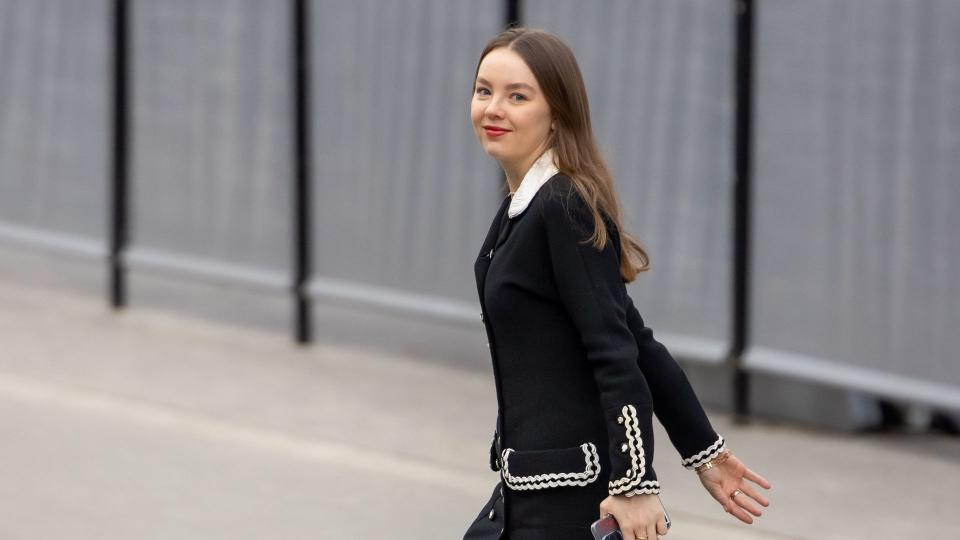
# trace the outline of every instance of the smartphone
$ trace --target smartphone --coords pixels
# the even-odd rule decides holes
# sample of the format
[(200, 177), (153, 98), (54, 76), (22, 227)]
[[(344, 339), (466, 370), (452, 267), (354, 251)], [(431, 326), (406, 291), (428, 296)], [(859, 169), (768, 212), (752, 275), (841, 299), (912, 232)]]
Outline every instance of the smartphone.
[(603, 518), (595, 522), (591, 526), (591, 531), (595, 540), (623, 540), (622, 534), (619, 528), (618, 524), (613, 515), (608, 515)]
[(671, 521), (668, 514), (664, 504), (663, 503), (659, 493), (657, 493), (657, 496), (662, 508), (664, 515), (665, 524), (668, 530), (670, 529), (671, 525)]
[[(618, 524), (612, 515), (608, 515), (603, 518), (595, 522), (591, 526), (591, 531), (595, 540), (624, 540)], [(665, 523), (668, 530), (671, 528), (671, 521), (660, 497), (658, 493), (657, 496), (664, 514)]]

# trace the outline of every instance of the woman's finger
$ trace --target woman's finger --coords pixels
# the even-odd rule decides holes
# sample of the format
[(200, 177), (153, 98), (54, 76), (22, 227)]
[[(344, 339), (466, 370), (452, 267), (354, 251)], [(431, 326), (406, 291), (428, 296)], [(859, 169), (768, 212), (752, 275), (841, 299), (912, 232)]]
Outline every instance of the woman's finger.
[(744, 482), (742, 487), (740, 489), (749, 496), (760, 504), (765, 507), (769, 506), (769, 500), (764, 496), (760, 493), (756, 491), (753, 487)]
[(733, 499), (738, 505), (748, 511), (755, 516), (759, 517), (763, 514), (760, 509), (756, 505), (752, 498), (751, 498), (741, 489), (739, 494), (735, 497)]
[(656, 528), (657, 534), (661, 536), (666, 535), (669, 531), (664, 518), (660, 518), (657, 523)]
[[(637, 540), (644, 540), (645, 536), (647, 540), (656, 540), (656, 536), (654, 534), (652, 537), (647, 526), (638, 524), (630, 529), (633, 538)], [(625, 535), (625, 538), (631, 538), (631, 535)]]
[(658, 536), (656, 524), (655, 522), (653, 525), (647, 527), (645, 535), (647, 536), (648, 540), (657, 540)]
[(752, 524), (753, 520), (751, 516), (735, 501), (728, 499), (727, 503), (724, 506), (727, 512), (731, 514), (738, 519), (748, 524)]
[(744, 477), (750, 480), (767, 489), (770, 489), (771, 485), (766, 479), (744, 466)]

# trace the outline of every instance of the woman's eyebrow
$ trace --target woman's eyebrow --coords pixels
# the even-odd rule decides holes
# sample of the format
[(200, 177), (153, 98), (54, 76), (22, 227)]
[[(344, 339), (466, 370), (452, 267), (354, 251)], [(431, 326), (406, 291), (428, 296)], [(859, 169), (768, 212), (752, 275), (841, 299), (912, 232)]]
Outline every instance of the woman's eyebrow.
[(523, 88), (527, 89), (532, 92), (536, 90), (529, 84), (520, 82), (521, 83), (513, 83), (506, 85), (506, 89), (510, 90), (511, 89)]
[[(519, 88), (523, 88), (527, 89), (532, 92), (535, 91), (533, 87), (526, 83), (520, 82), (507, 84), (505, 87), (508, 90)], [(478, 77), (476, 82), (487, 86), (493, 86), (487, 80), (481, 77)]]

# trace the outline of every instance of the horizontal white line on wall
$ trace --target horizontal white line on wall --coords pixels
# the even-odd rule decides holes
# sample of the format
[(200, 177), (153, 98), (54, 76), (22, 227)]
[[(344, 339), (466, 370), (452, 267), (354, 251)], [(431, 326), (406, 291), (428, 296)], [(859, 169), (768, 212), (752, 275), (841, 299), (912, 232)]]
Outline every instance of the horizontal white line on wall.
[(72, 235), (59, 231), (20, 225), (4, 222), (0, 222), (0, 242), (10, 245), (41, 251), (65, 254), (89, 258), (103, 258), (108, 254), (106, 239), (92, 237)]
[(857, 366), (852, 366), (816, 357), (763, 347), (753, 347), (748, 350), (744, 360), (744, 366), (751, 370), (771, 372), (819, 382), (840, 387), (856, 389), (918, 402), (960, 410), (960, 387), (935, 381), (918, 379)]
[(368, 306), (388, 309), (445, 321), (452, 321), (473, 324), (481, 324), (479, 302), (475, 303), (428, 294), (411, 292), (392, 288), (327, 277), (318, 277), (310, 280), (308, 287), (308, 293), (311, 297), (338, 300)]
[(134, 247), (124, 254), (124, 260), (132, 271), (140, 271), (197, 280), (218, 285), (238, 286), (248, 289), (262, 290), (270, 292), (284, 292), (290, 289), (292, 279), (283, 271), (246, 266), (242, 263), (207, 258), (142, 247)]

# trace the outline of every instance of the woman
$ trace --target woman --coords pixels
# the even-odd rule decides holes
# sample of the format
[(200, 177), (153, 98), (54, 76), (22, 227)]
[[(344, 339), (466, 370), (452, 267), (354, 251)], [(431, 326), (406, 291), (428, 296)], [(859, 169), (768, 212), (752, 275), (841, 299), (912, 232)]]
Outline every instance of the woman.
[(499, 411), (491, 454), (491, 468), (500, 471), (502, 480), (464, 538), (551, 539), (591, 539), (590, 523), (610, 513), (615, 517), (626, 540), (654, 539), (667, 532), (653, 461), (652, 415), (655, 411), (687, 469), (697, 469), (704, 486), (730, 514), (749, 524), (769, 502), (745, 480), (770, 488), (769, 483), (730, 454), (722, 437), (714, 431), (681, 369), (642, 321), (623, 285), (648, 267), (644, 250), (622, 228), (618, 203), (611, 178), (593, 138), (584, 83), (572, 51), (556, 37), (542, 31), (514, 27), (500, 34), (485, 47), (477, 66), (470, 118), (484, 150), (503, 167), (510, 191), (497, 212), (475, 264), (477, 286), (494, 369)]

